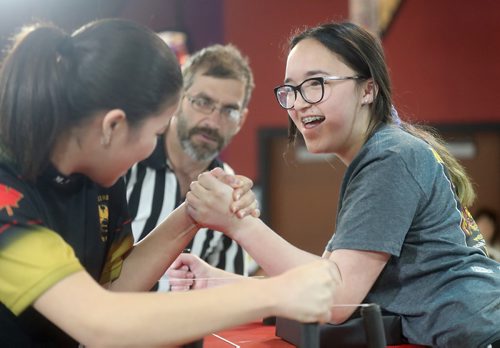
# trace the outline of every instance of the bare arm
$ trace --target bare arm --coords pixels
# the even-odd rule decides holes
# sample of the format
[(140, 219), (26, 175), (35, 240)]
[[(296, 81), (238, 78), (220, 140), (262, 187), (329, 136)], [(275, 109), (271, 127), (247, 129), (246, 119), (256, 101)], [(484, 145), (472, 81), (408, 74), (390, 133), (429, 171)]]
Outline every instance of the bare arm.
[(187, 209), (188, 213), (201, 225), (223, 232), (244, 248), (265, 271), (268, 275), (275, 275), (291, 268), (320, 258), (319, 256), (308, 253), (292, 245), (273, 231), (259, 219), (248, 215), (242, 219), (236, 218), (230, 208), (232, 201), (232, 188), (220, 182), (216, 175), (221, 174), (215, 170), (210, 173), (204, 173), (199, 176), (198, 181), (191, 184), (191, 191), (186, 195)]
[(196, 255), (188, 253), (184, 253), (179, 255), (169, 268), (167, 272), (169, 280), (170, 287), (172, 291), (185, 291), (191, 289), (200, 289), (228, 284), (241, 280), (246, 278), (246, 277), (217, 268), (207, 263)]
[[(334, 304), (360, 304), (365, 298), (390, 258), (389, 254), (380, 252), (355, 250), (340, 249), (329, 253), (325, 253), (324, 257), (328, 258), (337, 265), (341, 280), (339, 281), (337, 290), (334, 296)], [(331, 321), (334, 323), (341, 323), (348, 319), (356, 309), (355, 307), (338, 307), (332, 309)]]
[[(192, 184), (191, 193), (187, 198), (189, 214), (202, 225), (212, 226), (225, 233), (243, 246), (262, 268), (270, 275), (275, 275), (301, 264), (306, 263), (320, 257), (306, 252), (290, 244), (273, 231), (260, 220), (252, 217), (237, 219), (228, 213), (229, 196), (230, 192), (229, 188), (215, 179), (213, 175), (207, 173), (200, 176), (198, 182)], [(339, 274), (339, 285), (333, 297), (333, 303), (338, 305), (353, 304), (360, 304), (364, 299), (373, 285), (389, 259), (390, 255), (386, 253), (356, 250), (337, 250), (331, 253), (325, 253), (324, 258), (328, 258), (337, 265)], [(345, 321), (354, 311), (355, 307), (339, 307), (332, 310), (332, 321), (338, 323)]]
[(332, 294), (337, 276), (330, 262), (324, 260), (294, 270), (278, 277), (261, 280), (248, 279), (226, 286), (209, 289), (178, 293), (119, 293), (108, 291), (99, 286), (88, 274), (82, 271), (69, 276), (57, 283), (38, 298), (34, 304), (35, 309), (81, 343), (87, 345), (114, 346), (177, 345), (191, 341), (218, 330), (271, 315), (278, 315), (306, 322), (318, 321), (323, 322), (328, 320)]
[[(232, 235), (235, 239), (256, 261), (269, 275), (277, 275), (299, 265), (307, 263), (320, 257), (302, 250), (289, 243), (273, 231), (259, 219), (247, 217), (240, 222), (235, 220), (234, 230)], [(387, 263), (390, 255), (385, 253), (368, 251), (340, 249), (330, 253), (325, 253), (323, 257), (333, 261), (338, 269), (339, 276), (337, 288), (333, 296), (333, 304), (339, 305), (352, 304), (360, 304), (364, 299)], [(331, 322), (340, 323), (348, 319), (356, 309), (356, 307), (340, 307), (332, 308)]]
[(239, 227), (234, 229), (232, 236), (236, 242), (242, 246), (254, 259), (263, 269), (269, 275), (275, 275), (280, 274), (294, 267), (316, 260), (320, 259), (320, 256), (312, 254), (294, 246), (276, 233), (263, 222), (259, 219), (251, 217), (245, 217)]
[(197, 223), (187, 215), (185, 203), (176, 209), (159, 225), (133, 248), (132, 252), (126, 258), (119, 278), (111, 284), (110, 289), (117, 291), (146, 291), (150, 289), (163, 274), (168, 267), (190, 241), (198, 229)]
[[(199, 228), (196, 223), (187, 213), (185, 202), (177, 208), (160, 224), (135, 246), (124, 262), (120, 277), (110, 285), (110, 289), (117, 291), (147, 291), (156, 283), (175, 259), (192, 239)], [(253, 183), (250, 179), (240, 176), (225, 176), (220, 180), (229, 186), (232, 193), (231, 211), (235, 218), (242, 218), (247, 215), (258, 216), (259, 212), (256, 208), (255, 196), (251, 190)]]

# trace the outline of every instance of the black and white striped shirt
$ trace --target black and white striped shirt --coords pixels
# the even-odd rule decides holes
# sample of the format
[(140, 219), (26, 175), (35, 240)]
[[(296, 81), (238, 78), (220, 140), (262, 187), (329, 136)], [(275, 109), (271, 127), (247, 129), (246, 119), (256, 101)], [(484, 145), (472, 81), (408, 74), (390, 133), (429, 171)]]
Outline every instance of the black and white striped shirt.
[[(160, 137), (153, 153), (149, 158), (133, 166), (126, 175), (127, 191), (127, 199), (132, 220), (132, 228), (135, 242), (141, 240), (169, 214), (184, 201), (180, 191), (178, 180), (168, 164), (168, 160), (164, 147), (164, 138)], [(238, 244), (220, 232), (204, 228), (199, 230), (193, 239), (187, 247), (194, 253), (213, 266), (238, 274), (247, 275), (245, 251)], [(216, 159), (208, 166), (207, 171), (220, 166), (227, 172), (234, 173), (227, 164)], [(162, 282), (160, 282), (160, 290), (162, 287)]]

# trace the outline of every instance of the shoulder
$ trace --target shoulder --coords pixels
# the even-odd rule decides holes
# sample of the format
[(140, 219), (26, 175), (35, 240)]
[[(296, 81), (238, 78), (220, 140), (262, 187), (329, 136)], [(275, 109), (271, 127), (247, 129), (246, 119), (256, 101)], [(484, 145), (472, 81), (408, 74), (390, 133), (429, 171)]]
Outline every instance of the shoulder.
[[(0, 163), (0, 219), (3, 221), (18, 220), (23, 221), (22, 215), (33, 216), (32, 212), (33, 206), (33, 200), (32, 196), (33, 188), (31, 184), (21, 178), (14, 168), (4, 163)], [(20, 213), (24, 211), (27, 214)], [(30, 209), (30, 213), (26, 211)]]
[(380, 153), (391, 153), (398, 154), (402, 156), (407, 156), (411, 154), (429, 154), (430, 146), (421, 139), (411, 134), (396, 126), (386, 126), (378, 131), (366, 142), (365, 147), (369, 149), (373, 153), (377, 154)]
[(386, 160), (388, 163), (393, 161), (404, 165), (410, 172), (419, 171), (423, 168), (436, 167), (442, 162), (437, 153), (431, 146), (421, 139), (395, 126), (386, 126), (375, 133), (366, 143), (363, 147), (358, 157), (360, 157), (359, 161), (364, 162), (378, 160)]
[(385, 126), (380, 129), (367, 141), (346, 171), (346, 178), (352, 179), (356, 177), (364, 178), (370, 182), (384, 182), (407, 187), (412, 183), (417, 185), (420, 192), (427, 192), (431, 189), (438, 178), (444, 178), (445, 169), (437, 152), (431, 146), (421, 139), (395, 126)]

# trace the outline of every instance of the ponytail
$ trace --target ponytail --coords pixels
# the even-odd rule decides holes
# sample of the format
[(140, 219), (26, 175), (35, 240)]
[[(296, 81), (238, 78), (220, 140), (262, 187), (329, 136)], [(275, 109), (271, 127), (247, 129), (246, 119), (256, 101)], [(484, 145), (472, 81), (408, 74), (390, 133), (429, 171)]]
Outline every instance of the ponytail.
[(124, 19), (106, 19), (90, 23), (79, 29), (70, 36), (54, 26), (43, 25), (26, 28), (17, 37), (0, 70), (0, 152), (15, 164), (23, 177), (30, 180), (36, 178), (47, 165), (56, 142), (63, 136), (99, 112), (121, 108), (125, 113), (130, 127), (138, 127), (145, 119), (154, 115), (167, 106), (176, 104), (182, 87), (182, 74), (176, 57), (166, 44), (150, 29)]
[(56, 138), (61, 132), (65, 125), (65, 116), (68, 110), (65, 94), (65, 85), (69, 72), (69, 65), (66, 58), (62, 56), (58, 49), (60, 45), (68, 36), (60, 30), (51, 26), (25, 27), (22, 32), (17, 36), (13, 47), (3, 63), (0, 72), (0, 136), (3, 152), (21, 168), (23, 176), (32, 179), (48, 162), (51, 150)]
[(401, 121), (400, 127), (407, 132), (421, 139), (431, 146), (434, 151), (440, 156), (449, 175), (461, 205), (468, 208), (472, 205), (475, 199), (475, 192), (471, 182), (464, 168), (450, 153), (447, 149), (444, 142), (441, 138), (432, 128), (416, 125)]

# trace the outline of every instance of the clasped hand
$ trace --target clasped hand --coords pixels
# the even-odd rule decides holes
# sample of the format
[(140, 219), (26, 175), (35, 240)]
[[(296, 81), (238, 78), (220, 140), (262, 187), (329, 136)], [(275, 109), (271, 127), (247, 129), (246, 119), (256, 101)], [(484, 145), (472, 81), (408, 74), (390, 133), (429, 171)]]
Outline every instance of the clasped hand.
[(189, 214), (199, 225), (226, 233), (230, 233), (232, 225), (239, 220), (247, 216), (259, 217), (260, 213), (255, 195), (251, 190), (253, 183), (249, 178), (243, 176), (227, 174), (220, 168), (216, 168), (209, 172), (205, 172), (199, 175), (197, 181), (193, 181), (190, 185), (190, 190), (186, 196), (187, 210)]

